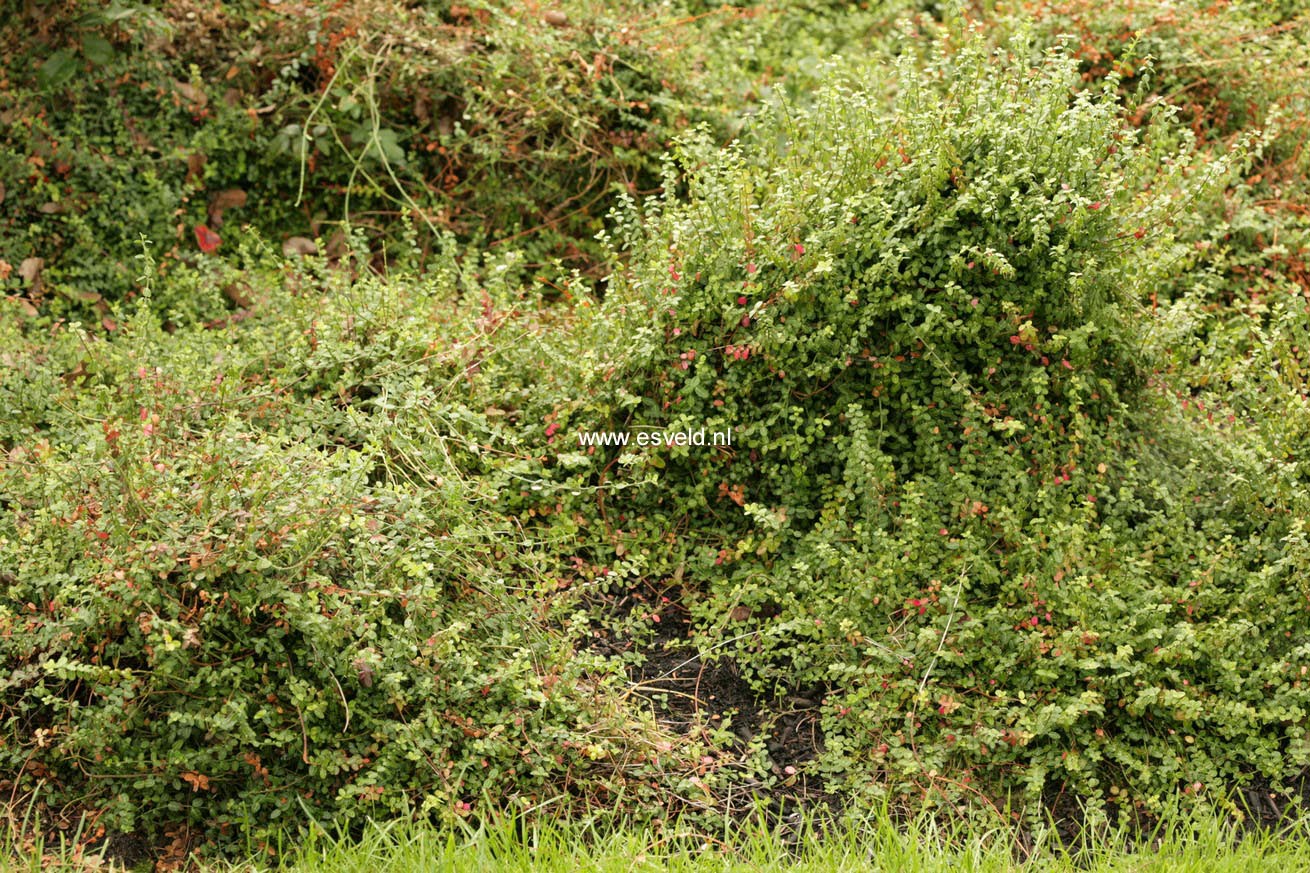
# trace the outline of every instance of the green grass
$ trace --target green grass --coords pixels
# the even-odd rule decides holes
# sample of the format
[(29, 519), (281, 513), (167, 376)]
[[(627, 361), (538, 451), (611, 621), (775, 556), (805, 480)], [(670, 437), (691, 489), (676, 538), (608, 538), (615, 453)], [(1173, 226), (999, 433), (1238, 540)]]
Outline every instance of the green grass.
[(568, 831), (540, 827), (523, 839), (509, 828), (480, 831), (463, 839), (417, 828), (379, 828), (357, 842), (310, 845), (286, 868), (305, 873), (387, 870), (765, 870), (850, 870), (883, 869), (904, 872), (1035, 869), (1068, 870), (1289, 870), (1310, 868), (1310, 843), (1303, 839), (1281, 840), (1266, 835), (1235, 844), (1214, 821), (1196, 828), (1175, 827), (1163, 834), (1155, 850), (1133, 853), (1112, 850), (1113, 839), (1079, 856), (1042, 843), (1021, 847), (1008, 827), (988, 832), (942, 829), (927, 822), (900, 828), (882, 817), (873, 823), (800, 840), (799, 848), (781, 832), (756, 831), (733, 840), (702, 839), (676, 833), (659, 840), (647, 832), (628, 832), (587, 841)]
[(508, 827), (495, 827), (463, 837), (419, 828), (378, 828), (357, 842), (325, 841), (307, 846), (284, 868), (302, 873), (397, 871), (575, 870), (618, 871), (641, 870), (767, 870), (778, 869), (826, 871), (880, 869), (896, 871), (1000, 871), (1019, 869), (1068, 870), (1290, 870), (1310, 868), (1310, 842), (1302, 839), (1280, 840), (1268, 835), (1236, 843), (1213, 821), (1191, 831), (1179, 826), (1162, 835), (1155, 850), (1131, 853), (1112, 850), (1113, 839), (1081, 855), (1038, 843), (1025, 864), (1013, 831), (999, 829), (988, 834), (946, 831), (925, 823), (900, 829), (884, 818), (867, 827), (852, 827), (825, 835), (813, 833), (797, 847), (784, 833), (759, 831), (734, 840), (694, 837), (676, 832), (660, 839), (648, 832), (625, 832), (590, 840), (562, 828), (536, 828), (523, 837)]
[[(279, 859), (200, 865), (206, 873), (251, 873), (274, 870), (301, 873), (358, 873), (441, 871), (638, 871), (642, 870), (715, 871), (779, 870), (806, 871), (884, 870), (905, 873), (1032, 870), (1095, 873), (1099, 871), (1286, 871), (1310, 869), (1310, 833), (1303, 824), (1285, 832), (1253, 831), (1239, 837), (1235, 829), (1213, 818), (1174, 819), (1130, 849), (1122, 833), (1108, 833), (1083, 850), (1064, 849), (1048, 838), (1020, 837), (1017, 830), (1001, 825), (994, 828), (939, 825), (928, 818), (898, 826), (885, 815), (824, 830), (803, 827), (801, 836), (791, 829), (748, 828), (715, 836), (692, 828), (671, 827), (601, 833), (547, 824), (520, 829), (510, 822), (458, 831), (400, 823), (373, 826), (357, 839), (330, 837), (319, 830), (300, 846), (284, 847)], [(20, 852), (0, 850), (0, 870), (98, 869), (109, 863), (94, 856), (82, 856), (35, 844)]]

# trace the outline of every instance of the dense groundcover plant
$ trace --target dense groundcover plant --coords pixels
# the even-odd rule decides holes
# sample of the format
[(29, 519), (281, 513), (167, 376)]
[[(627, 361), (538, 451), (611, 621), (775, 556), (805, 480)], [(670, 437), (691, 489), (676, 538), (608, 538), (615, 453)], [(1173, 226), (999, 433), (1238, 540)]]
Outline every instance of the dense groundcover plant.
[(1229, 172), (1229, 160), (1207, 160), (1160, 118), (1149, 136), (1126, 122), (1114, 75), (1102, 90), (1080, 90), (1076, 60), (1017, 41), (995, 56), (977, 41), (943, 49), (924, 71), (901, 68), (896, 106), (885, 112), (856, 89), (832, 86), (809, 112), (777, 114), (757, 137), (772, 147), (711, 155), (689, 142), (690, 196), (649, 219), (646, 244), (611, 305), (614, 320), (630, 319), (627, 370), (597, 383), (623, 382), (623, 411), (613, 426), (735, 430), (733, 449), (613, 450), (596, 464), (659, 483), (622, 492), (609, 506), (621, 519), (690, 532), (686, 566), (706, 642), (733, 654), (761, 687), (824, 686), (826, 749), (818, 765), (859, 793), (898, 789), (920, 798), (976, 794), (1033, 800), (1063, 792), (1093, 804), (1156, 809), (1182, 796), (1218, 797), (1255, 773), (1276, 780), (1306, 765), (1307, 554), (1303, 528), (1288, 505), (1262, 499), (1259, 466), (1210, 447), (1230, 439), (1223, 424), (1189, 418), (1161, 402), (1134, 326), (1134, 300), (1169, 266), (1175, 221)]
[[(508, 811), (553, 817), (718, 812), (743, 773), (756, 791), (775, 777), (701, 740), (656, 729), (623, 666), (587, 640), (640, 644), (656, 622), (634, 606), (653, 591), (691, 606), (703, 650), (732, 657), (763, 696), (793, 688), (821, 703), (824, 742), (813, 768), (859, 802), (892, 792), (915, 805), (970, 799), (1039, 811), (1060, 795), (1102, 809), (1156, 811), (1179, 799), (1220, 800), (1236, 783), (1289, 778), (1307, 765), (1307, 563), (1303, 381), (1284, 350), (1305, 346), (1304, 304), (1288, 292), (1272, 306), (1223, 309), (1223, 330), (1199, 333), (1222, 276), (1199, 261), (1200, 238), (1228, 233), (1212, 192), (1234, 183), (1249, 143), (1216, 160), (1194, 146), (1189, 124), (1145, 111), (1120, 73), (1018, 39), (997, 53), (958, 33), (934, 54), (924, 39), (874, 82), (837, 82), (766, 112), (735, 148), (684, 138), (648, 211), (616, 213), (614, 273), (598, 301), (579, 277), (558, 280), (555, 306), (520, 280), (556, 243), (600, 226), (585, 209), (518, 251), (465, 245), (489, 228), (647, 178), (651, 145), (685, 114), (661, 75), (641, 73), (644, 41), (584, 69), (571, 59), (590, 0), (518, 24), (496, 4), (427, 4), (439, 33), (475, 33), (472, 67), (383, 55), (390, 43), (354, 42), (334, 10), (322, 31), (233, 80), (247, 95), (281, 93), (276, 126), (210, 94), (214, 128), (176, 102), (151, 137), (196, 123), (199, 177), (176, 154), (159, 177), (115, 175), (101, 190), (174, 191), (147, 224), (172, 241), (173, 208), (204, 221), (212, 192), (281, 180), (223, 227), (225, 261), (149, 246), (161, 261), (134, 280), (140, 228), (116, 228), (104, 294), (57, 312), (94, 313), (93, 332), (12, 307), (0, 311), (0, 663), (0, 791), (43, 817), (166, 839), (182, 831), (234, 850), (329, 819), (345, 829), (397, 815), (473, 823)], [(372, 205), (396, 205), (422, 167), (461, 164), (451, 196), (478, 195), (451, 233), (401, 232), (424, 277), (369, 276), (378, 227), (345, 236), (333, 257), (290, 262), (268, 256), (236, 217), (281, 234), (298, 183), (291, 132), (325, 92), (312, 183), (404, 156)], [(562, 58), (575, 67), (565, 84), (606, 83), (585, 124), (597, 164), (577, 163), (554, 136), (567, 121), (530, 104)], [(732, 447), (581, 447), (579, 431), (732, 430)], [(106, 196), (51, 211), (72, 252), (86, 244)], [(409, 86), (430, 76), (442, 83), (420, 140), (380, 137), (412, 126)], [(56, 113), (13, 135), (11, 165), (24, 137), (57, 139), (74, 181), (85, 169)], [(217, 88), (229, 64), (195, 43), (202, 87)], [(386, 125), (335, 141), (371, 98)], [(121, 86), (85, 57), (87, 103)], [(46, 265), (48, 289), (78, 287), (63, 253)], [(101, 146), (117, 155), (132, 135), (109, 115)], [(59, 183), (47, 178), (16, 196), (35, 210)], [(139, 52), (149, 32), (123, 31), (116, 52)], [(120, 123), (150, 107), (151, 92), (137, 89)], [(196, 25), (220, 32), (235, 22), (219, 9)], [(442, 130), (462, 101), (470, 126)], [(1164, 287), (1158, 314), (1137, 308)], [(629, 107), (644, 82), (654, 102)]]
[(623, 673), (544, 628), (537, 589), (551, 560), (496, 511), (497, 477), (475, 476), (477, 445), (490, 442), (484, 405), (470, 404), (462, 374), (487, 338), (480, 308), (453, 305), (447, 270), (406, 285), (261, 272), (262, 314), (221, 328), (163, 331), (147, 300), (108, 338), (65, 326), (33, 339), (12, 320), (0, 321), (4, 368), (0, 383), (0, 635), (0, 769), (6, 790), (44, 823), (86, 819), (103, 833), (133, 832), (152, 842), (175, 833), (228, 848), (267, 846), (316, 819), (350, 831), (368, 820), (407, 815), (448, 822), (506, 812), (560, 815), (652, 801), (649, 774), (671, 747), (643, 714), (623, 709), (613, 685)]
[[(356, 4), (217, 4), (194, 10), (147, 4), (61, 1), (16, 7), (0, 26), (0, 258), (16, 268), (0, 275), (0, 290), (23, 297), (32, 310), (86, 318), (134, 291), (132, 263), (138, 233), (157, 241), (161, 273), (197, 258), (196, 224), (218, 236), (216, 257), (227, 257), (242, 225), (251, 224), (270, 236), (318, 238), (325, 251), (340, 255), (345, 222), (369, 234), (377, 251), (396, 247), (401, 214), (410, 217), (430, 250), (439, 232), (453, 232), (467, 243), (509, 242), (535, 273), (555, 280), (572, 268), (586, 269), (603, 255), (593, 237), (615, 191), (650, 189), (658, 180), (657, 154), (687, 119), (716, 117), (700, 107), (688, 33), (667, 6), (564, 1), (542, 9), (517, 3), (371, 0)], [(192, 321), (219, 317), (229, 302), (215, 291), (198, 300), (162, 284), (155, 301)], [(42, 267), (24, 278), (16, 267), (35, 257)]]

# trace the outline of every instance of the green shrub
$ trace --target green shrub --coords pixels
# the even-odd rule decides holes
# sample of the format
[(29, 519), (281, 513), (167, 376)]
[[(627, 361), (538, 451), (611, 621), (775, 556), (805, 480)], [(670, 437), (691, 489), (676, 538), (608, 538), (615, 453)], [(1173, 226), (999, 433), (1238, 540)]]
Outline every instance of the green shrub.
[[(898, 52), (898, 42), (912, 26), (896, 26), (911, 19), (914, 4), (898, 0), (857, 4), (782, 0), (765, 0), (736, 8), (720, 7), (715, 11), (690, 7), (704, 17), (699, 27), (704, 34), (706, 75), (731, 108), (735, 106), (742, 115), (754, 114), (760, 102), (773, 102), (780, 85), (791, 105), (806, 105), (836, 68), (868, 68), (872, 59), (893, 58)], [(739, 123), (741, 134), (750, 135), (751, 127)]]
[(1306, 764), (1306, 540), (1288, 505), (1265, 501), (1258, 460), (1214, 449), (1226, 425), (1198, 422), (1161, 400), (1135, 324), (1146, 289), (1168, 271), (1176, 218), (1228, 178), (1232, 164), (1182, 147), (1165, 118), (1144, 132), (1127, 123), (1113, 76), (1104, 89), (1079, 90), (1078, 60), (1060, 52), (1037, 55), (1022, 41), (994, 58), (973, 38), (918, 71), (902, 63), (896, 109), (886, 114), (861, 92), (832, 87), (810, 112), (778, 114), (759, 137), (781, 149), (714, 156), (689, 144), (688, 163), (703, 162), (687, 200), (654, 217), (635, 270), (612, 303), (612, 319), (629, 324), (626, 408), (607, 426), (734, 430), (734, 448), (611, 453), (595, 465), (660, 479), (610, 501), (610, 511), (694, 532), (686, 578), (697, 584), (704, 641), (744, 663), (760, 688), (825, 686), (825, 750), (818, 767), (859, 793), (895, 789), (922, 798), (1017, 792), (1028, 801), (1066, 791), (1091, 803), (1158, 808), (1181, 795), (1219, 796), (1254, 773), (1277, 780)]
[[(1303, 49), (1310, 23), (1304, 3), (1242, 2), (1216, 3), (1192, 0), (1164, 7), (1157, 3), (1126, 0), (1112, 4), (1081, 1), (1053, 3), (1042, 0), (1017, 13), (997, 3), (988, 18), (995, 34), (1032, 27), (1047, 39), (1062, 38), (1070, 40), (1084, 82), (1100, 82), (1111, 72), (1121, 73), (1130, 88), (1146, 87), (1155, 97), (1178, 108), (1181, 118), (1198, 138), (1223, 139), (1241, 131), (1270, 124), (1272, 111), (1304, 127), (1307, 99), (1301, 84), (1307, 73), (1307, 60)], [(1279, 146), (1286, 156), (1301, 140), (1291, 132)]]
[(134, 832), (150, 840), (183, 825), (228, 848), (303, 828), (309, 815), (350, 830), (370, 818), (404, 815), (453, 820), (508, 810), (570, 815), (606, 808), (616, 814), (665, 800), (651, 792), (648, 775), (675, 764), (670, 745), (645, 718), (622, 707), (613, 685), (622, 673), (546, 628), (556, 585), (538, 569), (546, 560), (496, 509), (498, 478), (469, 476), (458, 462), (479, 452), (469, 441), (483, 415), (459, 389), (478, 311), (453, 308), (441, 271), (426, 285), (327, 282), (331, 294), (309, 293), (310, 275), (259, 277), (268, 308), (238, 325), (165, 334), (149, 311), (126, 317), (113, 340), (91, 338), (75, 326), (32, 341), (4, 320), (0, 402), (0, 630), (0, 767), (9, 797), (32, 797), (43, 821), (55, 810), (85, 811), (110, 830)]
[[(331, 816), (348, 829), (376, 816), (489, 817), (501, 811), (648, 814), (665, 805), (715, 809), (715, 791), (763, 758), (702, 753), (702, 739), (662, 736), (638, 710), (620, 667), (586, 646), (651, 584), (692, 607), (705, 651), (733, 657), (760, 693), (820, 689), (824, 744), (813, 769), (858, 800), (892, 791), (916, 802), (1080, 799), (1097, 808), (1158, 811), (1179, 799), (1214, 799), (1256, 777), (1278, 782), (1307, 765), (1307, 451), (1305, 225), (1290, 218), (1304, 189), (1284, 133), (1249, 177), (1247, 126), (1298, 108), (1296, 89), (1239, 77), (1204, 110), (1145, 111), (1151, 94), (1086, 52), (1103, 19), (1063, 50), (1045, 51), (1065, 12), (995, 30), (1044, 33), (991, 54), (951, 16), (883, 25), (908, 4), (886, 2), (823, 21), (825, 5), (767, 4), (709, 15), (691, 32), (678, 16), (713, 9), (562, 3), (551, 12), (497, 3), (319, 6), (294, 30), (272, 5), (226, 4), (184, 19), (113, 7), (106, 22), (68, 0), (59, 17), (25, 6), (35, 36), (3, 71), (19, 122), (1, 132), (0, 284), (23, 299), (0, 315), (0, 640), (1, 791), (154, 838), (187, 824), (229, 846)], [(583, 430), (732, 430), (732, 447), (581, 447)], [(684, 136), (658, 179), (656, 146), (689, 118), (747, 111), (771, 103), (737, 146), (717, 148), (714, 131)], [(295, 268), (237, 226), (323, 235), (347, 212), (356, 226)], [(213, 219), (217, 192), (241, 190), (249, 202), (229, 209), (219, 258), (195, 255), (188, 225)], [(741, 41), (696, 51), (728, 97), (706, 110), (693, 64), (675, 56), (695, 31)], [(16, 314), (36, 302), (54, 314), (94, 315), (105, 335)], [(1184, 53), (1161, 61), (1170, 93), (1207, 66)], [(427, 270), (423, 280), (350, 280), (382, 262)], [(601, 303), (568, 267), (613, 269)], [(159, 265), (131, 266), (144, 229), (163, 244)], [(777, 77), (802, 91), (794, 101), (763, 100)], [(1213, 43), (1189, 24), (1151, 37)], [(563, 305), (542, 305), (536, 276), (552, 284)], [(634, 194), (661, 187), (665, 196), (638, 213)], [(862, 62), (900, 56), (853, 85)], [(838, 47), (857, 56), (829, 67), (820, 57)], [(1251, 112), (1205, 114), (1244, 99)], [(46, 257), (38, 281), (19, 264)]]
[[(447, 231), (469, 244), (503, 244), (525, 254), (518, 274), (556, 284), (573, 269), (592, 270), (605, 255), (594, 239), (614, 194), (649, 190), (658, 183), (657, 153), (689, 118), (713, 118), (716, 110), (703, 104), (696, 73), (680, 54), (692, 34), (659, 6), (570, 0), (539, 10), (498, 2), (410, 4), (383, 0), (350, 6), (226, 4), (202, 11), (115, 4), (107, 9), (71, 0), (56, 7), (30, 7), (0, 27), (6, 122), (0, 135), (0, 178), (4, 191), (0, 258), (14, 270), (29, 257), (46, 261), (39, 283), (1, 276), (5, 291), (20, 293), (37, 309), (83, 317), (132, 291), (131, 259), (140, 233), (159, 243), (161, 270), (211, 261), (198, 252), (192, 228), (203, 223), (223, 237), (245, 223), (280, 241), (291, 235), (318, 237), (333, 256), (341, 255), (343, 221), (368, 234), (378, 269), (395, 266), (406, 220), (416, 226), (427, 253)], [(224, 304), (194, 315), (212, 320), (234, 307)]]
[(1302, 84), (1310, 74), (1310, 59), (1304, 51), (1310, 20), (1304, 3), (1186, 3), (1170, 8), (1135, 2), (1107, 4), (1081, 2), (1035, 5), (1020, 19), (998, 5), (989, 17), (990, 33), (1030, 27), (1049, 41), (1069, 33), (1083, 80), (1096, 84), (1112, 71), (1124, 73), (1124, 91), (1134, 91), (1136, 100), (1167, 102), (1195, 138), (1216, 148), (1254, 129), (1264, 129), (1264, 143), (1250, 166), (1221, 193), (1192, 203), (1193, 219), (1169, 259), (1177, 263), (1170, 275), (1146, 287), (1153, 311), (1148, 339), (1158, 362), (1157, 388), (1190, 401), (1190, 415), (1232, 423), (1233, 431), (1211, 441), (1208, 449), (1262, 455), (1261, 465), (1280, 470), (1265, 486), (1266, 493), (1285, 503), (1305, 479), (1294, 460), (1302, 456), (1310, 421), (1305, 405), (1306, 382), (1300, 361), (1310, 325), (1310, 277), (1305, 266), (1310, 256), (1307, 175), (1310, 159), (1303, 146), (1310, 123), (1310, 101)]

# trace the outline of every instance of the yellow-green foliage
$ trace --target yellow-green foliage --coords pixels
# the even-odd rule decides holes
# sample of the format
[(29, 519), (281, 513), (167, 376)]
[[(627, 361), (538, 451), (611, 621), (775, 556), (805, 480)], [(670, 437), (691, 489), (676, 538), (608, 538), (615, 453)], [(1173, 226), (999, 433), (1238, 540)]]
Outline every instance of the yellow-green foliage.
[(944, 46), (922, 71), (903, 64), (895, 108), (884, 112), (859, 89), (830, 88), (811, 111), (776, 115), (756, 138), (780, 148), (712, 153), (691, 143), (689, 197), (658, 214), (613, 310), (638, 309), (623, 386), (630, 403), (609, 423), (735, 431), (732, 450), (627, 451), (594, 464), (654, 481), (610, 500), (609, 511), (696, 533), (685, 550), (705, 642), (730, 651), (767, 694), (784, 687), (824, 688), (825, 771), (859, 794), (906, 790), (916, 797), (1021, 790), (1031, 800), (1071, 790), (1086, 802), (1162, 808), (1180, 796), (1222, 791), (1254, 772), (1277, 781), (1310, 763), (1306, 740), (1307, 543), (1298, 498), (1269, 499), (1260, 457), (1221, 449), (1235, 437), (1227, 421), (1192, 418), (1160, 400), (1152, 356), (1135, 325), (1187, 222), (1189, 203), (1215, 196), (1243, 159), (1172, 147), (1167, 118), (1145, 137), (1119, 102), (1115, 77), (1099, 90), (1080, 90), (1076, 57), (1017, 41), (995, 55), (978, 39)]
[[(1307, 234), (1304, 93), (1275, 61), (1302, 63), (1300, 4), (1179, 4), (1197, 19), (1158, 20), (1144, 3), (808, 4), (495, 3), (223, 4), (195, 8), (27, 4), (3, 33), (0, 182), (0, 663), (0, 797), (157, 841), (185, 826), (228, 852), (330, 819), (349, 832), (371, 818), (494, 819), (715, 816), (747, 795), (790, 790), (794, 774), (770, 765), (767, 711), (750, 739), (705, 722), (682, 735), (655, 725), (628, 673), (658, 624), (646, 602), (689, 616), (704, 654), (732, 659), (765, 708), (784, 695), (811, 700), (816, 742), (803, 772), (846, 800), (1043, 810), (1156, 814), (1182, 803), (1227, 804), (1238, 786), (1288, 783), (1310, 763), (1310, 554)], [(583, 447), (582, 432), (732, 431), (731, 447)], [(319, 254), (292, 261), (277, 254), (286, 234), (318, 235)]]

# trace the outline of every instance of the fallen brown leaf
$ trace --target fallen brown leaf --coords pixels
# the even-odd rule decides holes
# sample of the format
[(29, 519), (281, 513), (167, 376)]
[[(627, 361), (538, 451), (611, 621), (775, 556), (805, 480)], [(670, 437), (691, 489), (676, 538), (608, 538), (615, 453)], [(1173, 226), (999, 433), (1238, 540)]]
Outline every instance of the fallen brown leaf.
[(24, 259), (20, 264), (18, 271), (19, 276), (35, 288), (39, 288), (39, 281), (44, 265), (44, 259), (39, 257), (30, 257)]
[(245, 206), (248, 200), (245, 190), (233, 188), (221, 191), (214, 195), (209, 206), (208, 213), (210, 223), (215, 226), (221, 226), (223, 219), (223, 213), (228, 209), (239, 208)]
[(244, 190), (236, 188), (222, 190), (213, 197), (213, 205), (220, 209), (238, 208), (247, 204), (248, 196)]
[(314, 241), (308, 238), (301, 236), (291, 236), (285, 240), (282, 246), (282, 253), (288, 258), (296, 256), (304, 256), (317, 254), (318, 249)]
[(181, 96), (196, 109), (204, 108), (207, 104), (209, 99), (207, 93), (201, 89), (188, 83), (178, 80), (174, 80), (174, 87)]
[(239, 308), (244, 309), (248, 308), (251, 304), (250, 287), (244, 283), (233, 281), (222, 286), (222, 292), (226, 298)]
[(188, 184), (194, 183), (198, 184), (203, 182), (203, 171), (207, 162), (207, 157), (204, 153), (198, 152), (189, 154), (187, 160), (188, 169), (186, 180)]

